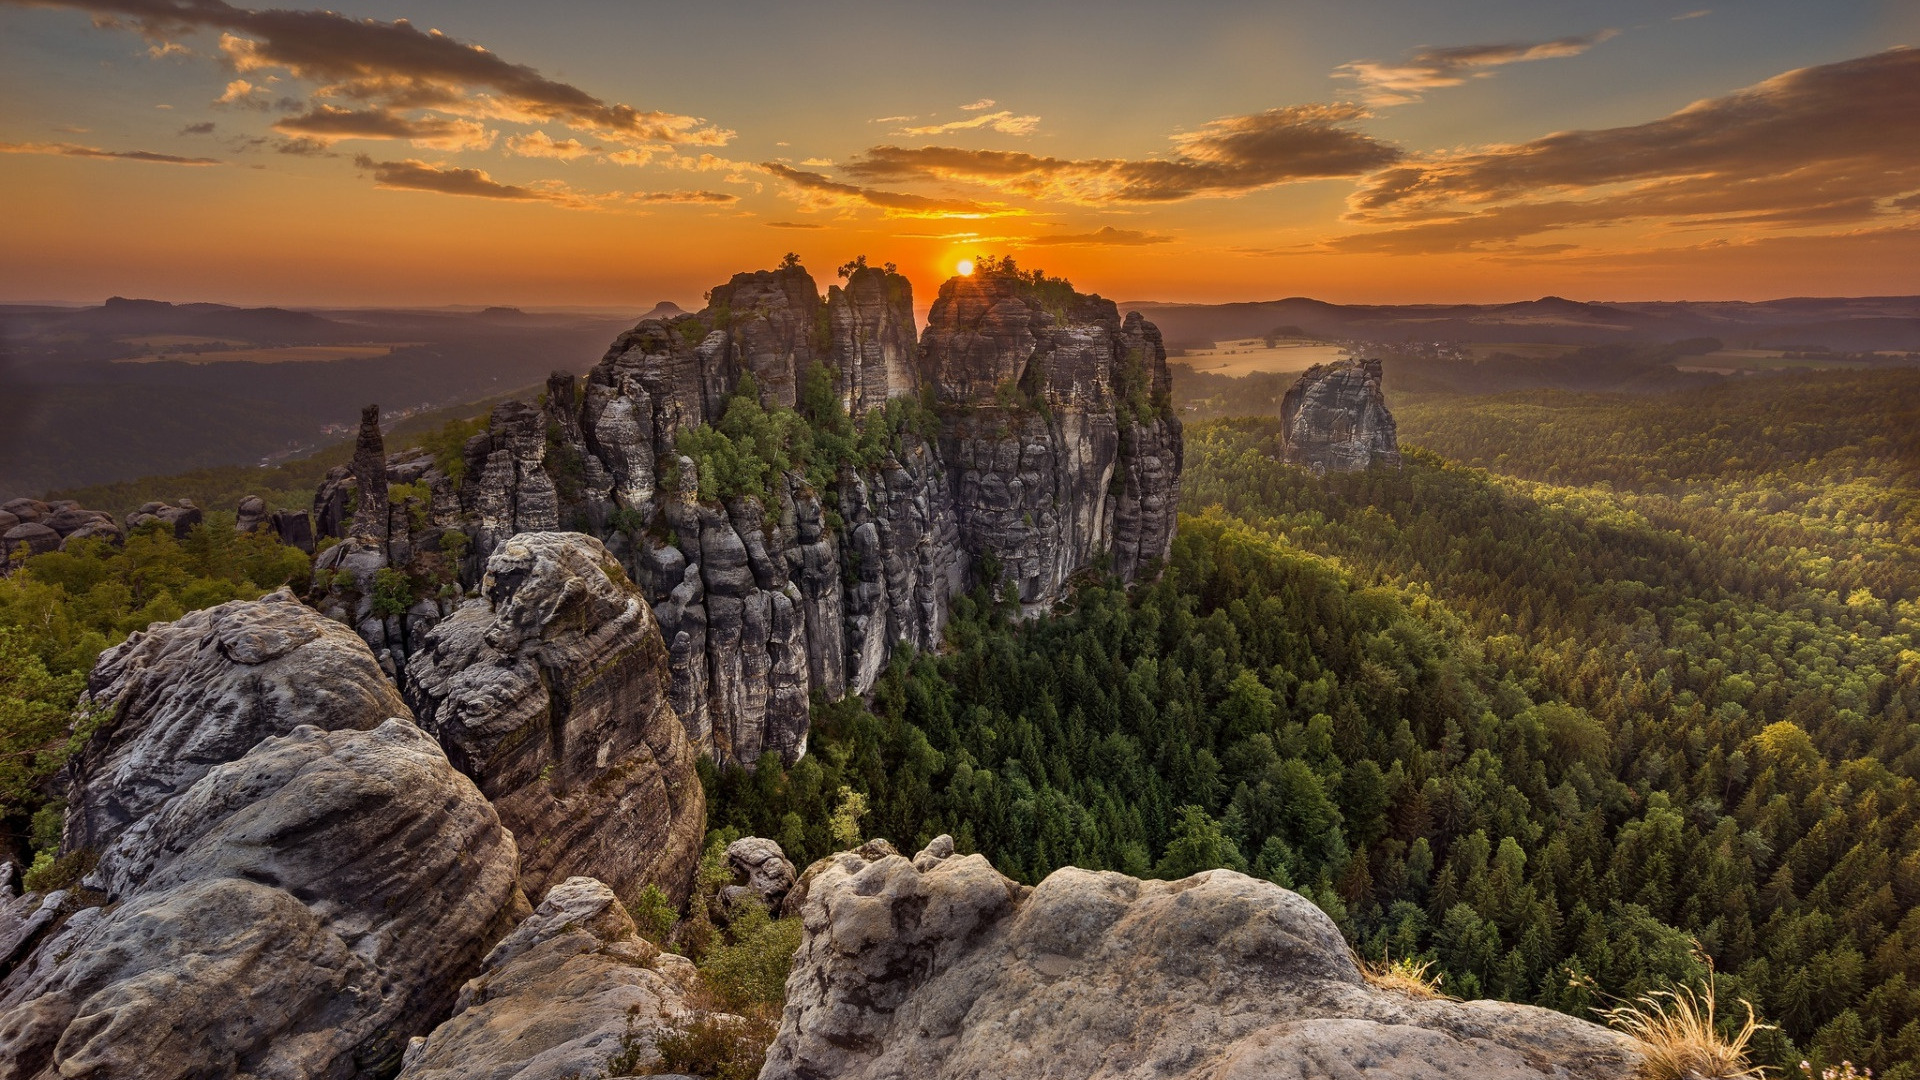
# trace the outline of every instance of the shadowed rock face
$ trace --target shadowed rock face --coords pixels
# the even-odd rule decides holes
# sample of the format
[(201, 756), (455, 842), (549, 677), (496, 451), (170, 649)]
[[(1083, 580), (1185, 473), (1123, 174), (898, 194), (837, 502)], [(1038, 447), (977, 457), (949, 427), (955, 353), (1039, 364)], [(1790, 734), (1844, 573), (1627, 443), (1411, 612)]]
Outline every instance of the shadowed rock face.
[(704, 797), (685, 732), (669, 701), (669, 659), (645, 598), (599, 541), (578, 533), (525, 533), (508, 540), (489, 560), (480, 598), (468, 602), (432, 630), (409, 664), (408, 695), (422, 726), (439, 737), (456, 766), (475, 779), (515, 835), (524, 838), (521, 873), (529, 895), (537, 897), (570, 875), (594, 875), (625, 896), (649, 880), (660, 884), (677, 902), (689, 890), (704, 827)]
[(1250, 1080), (1282, 1076), (1408, 1079), (1468, 1075), (1483, 1080), (1613, 1080), (1633, 1074), (1638, 1060), (1623, 1037), (1547, 1009), (1501, 1003), (1418, 1000), (1367, 985), (1334, 924), (1308, 900), (1269, 883), (1219, 869), (1176, 882), (1143, 881), (1112, 873), (1062, 869), (1031, 889), (1003, 877), (979, 855), (958, 857), (939, 842), (910, 861), (879, 841), (814, 865), (796, 888), (806, 933), (790, 976), (784, 1021), (761, 1074), (763, 1080), (1076, 1076)]
[(95, 873), (115, 902), (78, 911), (0, 984), (0, 1076), (9, 1080), (66, 1076), (172, 1078), (233, 1077), (381, 1077), (396, 1070), (407, 1037), (447, 1011), (461, 983), (527, 907), (515, 877), (515, 843), (475, 786), (452, 769), (438, 746), (407, 719), (392, 719), (369, 731), (298, 727), (212, 769), (104, 847)]
[(1281, 411), (1286, 462), (1310, 466), (1317, 471), (1361, 471), (1376, 463), (1397, 467), (1401, 463), (1395, 421), (1386, 406), (1381, 388), (1381, 362), (1377, 360), (1344, 360), (1309, 368), (1283, 397)]
[[(549, 383), (545, 407), (503, 403), (468, 446), (460, 490), (428, 459), (408, 477), (394, 472), (406, 454), (386, 458), (391, 481), (428, 485), (432, 507), (388, 508), (386, 539), (351, 536), (316, 559), (323, 611), (355, 626), (398, 681), (409, 679), (407, 660), (453, 604), (421, 597), (404, 615), (375, 613), (371, 594), (381, 568), (403, 569), (418, 582), (446, 572), (445, 532), (456, 527), (472, 542), (457, 575), (469, 587), (508, 538), (528, 530), (577, 529), (599, 536), (644, 592), (667, 646), (671, 702), (696, 753), (747, 763), (770, 751), (791, 762), (805, 751), (810, 695), (867, 692), (899, 643), (938, 648), (952, 599), (986, 569), (1016, 587), (1029, 614), (1050, 608), (1075, 573), (1103, 559), (1125, 581), (1144, 575), (1171, 550), (1182, 452), (1161, 339), (1153, 326), (1099, 298), (1074, 295), (1050, 311), (1027, 283), (990, 275), (947, 282), (917, 343), (910, 283), (890, 270), (857, 268), (822, 301), (809, 273), (797, 266), (740, 275), (713, 290), (703, 313), (643, 321), (619, 337), (581, 384), (562, 373)], [(879, 465), (844, 469), (819, 491), (799, 471), (773, 478), (767, 497), (701, 502), (695, 466), (676, 449), (681, 432), (718, 421), (748, 375), (764, 406), (794, 406), (810, 379), (825, 379), (852, 416), (869, 416), (894, 398), (931, 398), (939, 414), (923, 432), (900, 431)], [(320, 531), (341, 533), (351, 478), (342, 470), (315, 499)]]

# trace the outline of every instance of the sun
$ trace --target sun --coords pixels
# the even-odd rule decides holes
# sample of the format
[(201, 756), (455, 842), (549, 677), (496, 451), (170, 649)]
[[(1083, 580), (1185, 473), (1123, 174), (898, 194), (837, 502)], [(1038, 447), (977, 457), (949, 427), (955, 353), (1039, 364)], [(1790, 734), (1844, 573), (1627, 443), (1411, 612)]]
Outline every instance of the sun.
[(958, 262), (956, 267), (957, 273), (961, 276), (971, 276), (975, 269), (973, 261), (967, 259), (963, 259)]

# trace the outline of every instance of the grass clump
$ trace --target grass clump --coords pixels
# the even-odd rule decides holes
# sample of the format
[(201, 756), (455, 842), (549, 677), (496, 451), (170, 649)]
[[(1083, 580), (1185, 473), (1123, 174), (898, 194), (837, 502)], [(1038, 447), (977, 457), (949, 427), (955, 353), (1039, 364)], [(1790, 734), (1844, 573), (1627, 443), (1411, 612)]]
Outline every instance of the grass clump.
[(1440, 990), (1443, 976), (1432, 968), (1436, 967), (1433, 960), (1417, 961), (1406, 956), (1396, 959), (1385, 957), (1379, 960), (1356, 958), (1363, 976), (1369, 985), (1377, 989), (1397, 992), (1416, 1000), (1452, 1000)]
[(1747, 1017), (1729, 1033), (1723, 1031), (1717, 1021), (1711, 968), (1702, 991), (1685, 986), (1651, 992), (1600, 1013), (1609, 1023), (1634, 1039), (1644, 1059), (1639, 1075), (1644, 1080), (1762, 1080), (1766, 1071), (1748, 1063), (1748, 1047), (1754, 1036), (1767, 1026), (1760, 1023), (1750, 1003), (1743, 1001)]

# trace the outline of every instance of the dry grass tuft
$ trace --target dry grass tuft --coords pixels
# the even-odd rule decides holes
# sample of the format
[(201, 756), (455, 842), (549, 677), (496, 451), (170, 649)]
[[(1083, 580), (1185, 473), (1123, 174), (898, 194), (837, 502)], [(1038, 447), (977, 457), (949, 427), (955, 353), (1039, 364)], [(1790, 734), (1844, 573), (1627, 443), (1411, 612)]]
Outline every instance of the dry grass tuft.
[(1716, 1000), (1710, 971), (1704, 991), (1697, 992), (1688, 987), (1653, 992), (1599, 1013), (1610, 1023), (1636, 1040), (1644, 1059), (1640, 1075), (1647, 1080), (1765, 1080), (1765, 1070), (1747, 1063), (1747, 1048), (1754, 1034), (1766, 1027), (1758, 1021), (1751, 1004), (1742, 1000), (1748, 1016), (1731, 1038), (1721, 1034), (1715, 1023)]
[(1440, 990), (1441, 974), (1431, 972), (1433, 961), (1415, 961), (1405, 957), (1395, 960), (1390, 957), (1377, 961), (1355, 957), (1368, 984), (1378, 989), (1395, 991), (1418, 1000), (1452, 1000)]

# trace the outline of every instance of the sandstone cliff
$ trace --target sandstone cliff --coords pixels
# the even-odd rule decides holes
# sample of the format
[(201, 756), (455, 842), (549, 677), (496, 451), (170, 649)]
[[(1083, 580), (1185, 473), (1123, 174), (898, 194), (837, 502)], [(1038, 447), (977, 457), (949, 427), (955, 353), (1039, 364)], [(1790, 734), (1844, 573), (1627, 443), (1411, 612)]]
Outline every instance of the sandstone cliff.
[[(810, 694), (865, 693), (900, 642), (931, 649), (941, 644), (951, 598), (974, 583), (1013, 588), (1029, 614), (1048, 610), (1076, 572), (1100, 564), (1133, 581), (1167, 554), (1173, 537), (1182, 451), (1161, 338), (1151, 324), (1058, 282), (994, 273), (948, 281), (916, 343), (911, 284), (891, 270), (858, 266), (823, 298), (802, 266), (735, 275), (699, 314), (644, 320), (618, 338), (582, 383), (556, 374), (541, 404), (503, 403), (465, 449), (461, 480), (423, 451), (383, 454), (375, 411), (367, 415), (353, 466), (338, 468), (316, 496), (316, 531), (342, 539), (315, 560), (320, 607), (358, 630), (396, 681), (409, 679), (407, 660), (509, 537), (532, 530), (575, 529), (598, 536), (645, 592), (668, 648), (672, 705), (697, 753), (747, 763), (770, 751), (792, 761), (805, 751)], [(845, 425), (849, 446), (864, 427), (884, 451), (775, 472), (755, 490), (702, 490), (703, 463), (683, 455), (684, 434), (717, 423), (746, 386), (766, 410), (801, 410), (815, 426)]]
[(1311, 367), (1282, 398), (1281, 413), (1286, 462), (1310, 466), (1317, 471), (1361, 471), (1376, 463), (1395, 467), (1401, 463), (1395, 422), (1385, 403), (1381, 387), (1381, 361), (1350, 359)]
[(1634, 1074), (1638, 1057), (1625, 1038), (1592, 1024), (1530, 1006), (1415, 998), (1368, 985), (1331, 920), (1307, 900), (1278, 886), (1220, 869), (1170, 883), (1066, 868), (1030, 889), (1001, 876), (979, 855), (957, 857), (944, 837), (910, 861), (880, 840), (814, 865), (796, 889), (806, 932), (788, 981), (784, 1019), (761, 1080), (844, 1078), (1200, 1077), (1239, 1080), (1284, 1076), (1412, 1080), (1417, 1077), (1471, 1076), (1485, 1080), (1617, 1080)]

